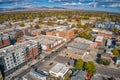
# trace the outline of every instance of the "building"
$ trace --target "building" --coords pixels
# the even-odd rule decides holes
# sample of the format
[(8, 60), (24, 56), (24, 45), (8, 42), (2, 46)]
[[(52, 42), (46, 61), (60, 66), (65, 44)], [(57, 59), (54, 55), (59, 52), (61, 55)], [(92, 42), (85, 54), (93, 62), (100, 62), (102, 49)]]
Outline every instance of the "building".
[(85, 80), (86, 78), (87, 72), (85, 71), (79, 70), (81, 71), (77, 70), (79, 71), (75, 71), (72, 76), (71, 79), (72, 80)]
[(92, 19), (87, 19), (89, 20), (81, 20), (81, 25), (90, 24), (94, 23), (96, 21)]
[(100, 28), (111, 29), (111, 30), (116, 27), (117, 28), (120, 30), (120, 23), (116, 22), (96, 22), (95, 25), (96, 28)]
[(27, 42), (20, 43), (13, 45), (0, 49), (0, 67), (1, 65), (3, 69), (1, 70), (5, 70), (2, 72), (4, 72), (6, 76), (12, 73), (26, 64), (27, 62), (32, 61), (32, 60), (37, 58), (37, 56), (38, 58), (41, 51), (41, 48), (39, 46), (37, 42), (33, 41), (25, 41)]
[(64, 76), (68, 71), (69, 70), (68, 67), (65, 67), (67, 66), (61, 63), (57, 63), (54, 67), (49, 70), (49, 72), (52, 76), (56, 77), (60, 77), (64, 78)]
[(82, 38), (78, 37), (74, 39), (74, 42), (81, 43), (83, 43), (89, 45), (90, 48), (96, 48), (97, 44), (95, 42), (88, 40), (84, 38)]
[(107, 39), (107, 43), (106, 46), (111, 47), (112, 45), (112, 40), (111, 39)]
[(118, 65), (120, 65), (120, 57), (118, 55), (116, 63)]
[(47, 80), (47, 75), (42, 71), (38, 71), (32, 70), (21, 78), (23, 78), (23, 80)]
[(68, 48), (74, 48), (84, 50), (89, 50), (90, 48), (89, 44), (77, 42), (72, 42), (68, 44), (67, 47)]
[(66, 39), (59, 37), (47, 35), (42, 35), (34, 37), (31, 39), (34, 40), (38, 42), (40, 45), (41, 43), (42, 50), (49, 51), (62, 44), (66, 41)]
[(71, 42), (67, 45), (67, 49), (65, 55), (67, 57), (74, 59), (83, 59), (86, 55), (90, 53), (90, 51), (96, 48), (97, 44), (91, 41), (87, 40), (86, 39), (77, 37), (78, 38), (76, 38)]
[(104, 37), (102, 36), (97, 36), (95, 40), (95, 41), (97, 44), (99, 46), (103, 45)]
[[(74, 38), (74, 30), (73, 29), (67, 30), (66, 29), (60, 30), (56, 29), (58, 30), (54, 29), (52, 30), (50, 30), (46, 32), (46, 35), (49, 35), (61, 37), (68, 39)], [(61, 27), (60, 29), (62, 29)]]
[(41, 34), (41, 30), (39, 29), (35, 30), (33, 30), (31, 31), (31, 35), (37, 36)]
[(47, 51), (53, 50), (53, 49), (62, 44), (66, 41), (66, 39), (61, 37), (54, 36), (46, 35), (41, 35), (37, 36), (24, 36), (20, 39), (22, 40), (19, 40), (20, 43), (23, 42), (31, 40), (38, 42), (40, 45), (41, 43), (41, 46), (42, 50)]
[(11, 40), (9, 35), (7, 34), (0, 34), (0, 48), (2, 48), (10, 45), (11, 44), (10, 40)]
[(112, 32), (111, 31), (101, 30), (98, 32), (99, 37), (100, 36), (102, 36), (106, 38), (112, 38)]
[(25, 27), (18, 26), (17, 25), (16, 30), (18, 30), (22, 31), (23, 34), (27, 34), (30, 28), (31, 27), (23, 26)]
[(83, 50), (75, 48), (70, 48), (68, 49), (67, 50), (65, 56), (73, 59), (83, 59), (85, 55), (89, 54), (90, 53), (85, 50)]

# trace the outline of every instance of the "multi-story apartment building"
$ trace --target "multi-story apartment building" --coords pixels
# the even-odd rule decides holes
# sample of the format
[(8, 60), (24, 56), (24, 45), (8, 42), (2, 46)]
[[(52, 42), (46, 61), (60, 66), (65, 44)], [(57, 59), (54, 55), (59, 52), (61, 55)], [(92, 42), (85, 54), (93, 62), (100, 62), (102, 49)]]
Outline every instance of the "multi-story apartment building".
[(27, 62), (32, 60), (36, 58), (38, 58), (36, 57), (40, 54), (40, 50), (41, 50), (39, 46), (41, 46), (35, 41), (27, 41), (25, 42), (9, 46), (1, 49), (0, 52), (0, 66), (3, 66), (0, 68), (3, 68), (1, 69), (5, 71), (3, 71), (5, 74), (5, 76), (10, 74), (14, 72), (16, 70), (20, 68), (26, 64)]

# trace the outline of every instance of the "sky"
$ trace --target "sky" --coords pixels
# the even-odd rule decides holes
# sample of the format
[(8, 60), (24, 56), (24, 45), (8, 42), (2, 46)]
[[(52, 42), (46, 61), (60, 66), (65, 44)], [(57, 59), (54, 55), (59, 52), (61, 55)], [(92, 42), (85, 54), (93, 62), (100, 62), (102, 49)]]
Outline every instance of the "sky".
[(51, 8), (55, 7), (59, 7), (71, 9), (85, 10), (89, 10), (102, 11), (112, 12), (116, 12), (120, 13), (120, 0), (0, 0), (0, 11), (10, 9), (15, 9), (30, 8), (34, 8), (47, 7), (51, 7)]

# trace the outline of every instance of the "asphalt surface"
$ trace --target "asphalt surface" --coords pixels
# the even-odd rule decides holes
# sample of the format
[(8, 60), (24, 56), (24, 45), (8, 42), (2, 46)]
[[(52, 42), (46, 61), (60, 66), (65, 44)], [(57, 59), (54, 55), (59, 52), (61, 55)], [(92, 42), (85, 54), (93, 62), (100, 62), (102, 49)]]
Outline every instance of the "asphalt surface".
[(28, 68), (19, 74), (11, 78), (11, 80), (15, 80), (15, 78), (18, 78), (18, 80), (22, 77), (29, 72), (30, 72), (30, 71), (32, 67), (37, 68), (41, 67), (39, 66), (45, 63), (44, 62), (48, 61), (56, 57), (60, 52), (61, 51), (64, 49), (65, 49), (66, 45), (71, 42), (74, 38), (72, 39), (71, 40), (67, 42), (59, 48), (57, 49), (53, 52), (50, 53), (52, 54), (50, 54), (45, 57), (39, 62), (35, 64), (31, 67)]
[(99, 65), (95, 66), (97, 67), (97, 73), (104, 75), (113, 77), (120, 78), (120, 70), (118, 69), (111, 68), (104, 66)]

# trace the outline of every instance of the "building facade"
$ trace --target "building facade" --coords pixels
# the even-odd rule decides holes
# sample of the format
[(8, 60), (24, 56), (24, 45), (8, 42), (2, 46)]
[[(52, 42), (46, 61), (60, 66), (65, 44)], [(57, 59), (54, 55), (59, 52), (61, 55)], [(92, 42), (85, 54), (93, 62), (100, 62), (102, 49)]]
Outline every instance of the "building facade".
[(5, 75), (6, 76), (12, 73), (18, 69), (22, 67), (26, 64), (28, 63), (26, 62), (32, 61), (32, 60), (37, 58), (38, 55), (39, 57), (40, 52), (40, 48), (38, 44), (36, 43), (38, 42), (32, 41), (29, 41), (25, 42), (9, 46), (1, 49), (0, 52), (0, 67), (1, 65), (4, 71)]

